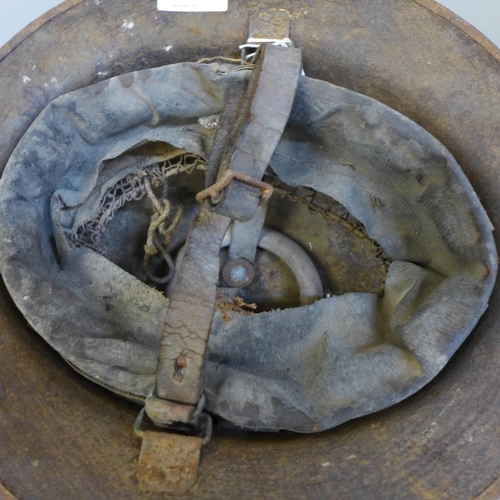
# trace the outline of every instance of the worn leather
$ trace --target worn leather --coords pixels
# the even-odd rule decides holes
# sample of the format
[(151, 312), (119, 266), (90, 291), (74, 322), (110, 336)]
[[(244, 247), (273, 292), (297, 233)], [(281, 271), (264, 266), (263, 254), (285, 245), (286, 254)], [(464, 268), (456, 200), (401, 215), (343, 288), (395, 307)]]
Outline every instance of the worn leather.
[[(328, 83), (302, 76), (287, 129), (270, 161), (275, 172), (288, 186), (309, 186), (342, 202), (392, 258), (383, 298), (369, 293), (331, 296), (306, 307), (245, 316), (235, 315), (229, 324), (216, 314), (208, 346), (208, 358), (204, 381), (208, 410), (237, 425), (255, 429), (287, 429), (299, 432), (314, 432), (387, 407), (416, 392), (438, 374), (472, 330), (486, 308), (496, 276), (497, 258), (490, 221), (459, 165), (442, 144), (415, 123), (377, 101)], [(197, 120), (219, 114), (224, 107), (227, 89), (249, 77), (248, 71), (234, 71), (218, 66), (182, 64), (122, 76), (55, 99), (40, 115), (18, 145), (0, 182), (0, 270), (14, 301), (34, 329), (79, 370), (94, 381), (131, 398), (143, 399), (154, 387), (156, 367), (167, 303), (165, 296), (138, 280), (133, 272), (136, 245), (130, 236), (149, 209), (145, 204), (124, 208), (109, 231), (120, 243), (105, 257), (85, 248), (73, 249), (63, 237), (93, 211), (95, 195), (108, 180), (131, 172), (108, 161), (144, 141), (163, 141), (208, 158), (211, 146), (210, 132)]]
[[(185, 251), (176, 274), (176, 279), (171, 288), (170, 302), (162, 335), (156, 379), (156, 397), (195, 406), (201, 394), (207, 345), (216, 304), (217, 285), (219, 281), (220, 249), (225, 235), (233, 218), (253, 218), (260, 203), (261, 192), (250, 191), (235, 180), (224, 190), (221, 202), (215, 205), (208, 199), (195, 218), (188, 234)], [(210, 163), (210, 169), (219, 161), (219, 178), (227, 170), (239, 171), (258, 181), (262, 178), (287, 123), (293, 104), (302, 67), (300, 50), (271, 46), (264, 46), (249, 81), (247, 90), (239, 101), (239, 108), (235, 110), (233, 103), (224, 110), (214, 142), (215, 158)], [(249, 196), (240, 196), (242, 188)]]

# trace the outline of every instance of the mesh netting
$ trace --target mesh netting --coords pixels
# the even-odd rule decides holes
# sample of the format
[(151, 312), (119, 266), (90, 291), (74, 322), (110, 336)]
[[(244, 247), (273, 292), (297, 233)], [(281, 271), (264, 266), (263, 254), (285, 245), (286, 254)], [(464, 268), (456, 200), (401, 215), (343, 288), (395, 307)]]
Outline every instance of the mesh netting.
[(112, 220), (117, 211), (127, 203), (133, 201), (139, 201), (147, 195), (147, 180), (154, 188), (165, 186), (169, 177), (183, 173), (191, 173), (196, 170), (206, 170), (206, 161), (201, 156), (190, 154), (183, 154), (171, 159), (141, 168), (134, 173), (126, 176), (106, 191), (99, 204), (95, 217), (87, 219), (77, 230), (66, 230), (67, 239), (77, 248), (84, 247), (94, 250), (102, 255), (106, 255), (106, 249), (101, 242), (107, 223)]
[(348, 211), (345, 206), (335, 199), (317, 191), (317, 190), (303, 186), (292, 187), (287, 185), (279, 180), (275, 174), (268, 170), (263, 180), (272, 185), (274, 193), (282, 197), (286, 197), (295, 203), (300, 203), (304, 205), (313, 213), (320, 214), (329, 223), (339, 224), (356, 237), (367, 242), (373, 255), (378, 259), (382, 260), (387, 268), (393, 260), (391, 258), (380, 245), (380, 244), (368, 235), (365, 226)]
[[(154, 188), (165, 188), (169, 178), (181, 174), (190, 174), (196, 171), (206, 171), (206, 161), (200, 156), (186, 153), (164, 161), (140, 168), (135, 173), (129, 174), (107, 190), (101, 199), (95, 217), (87, 219), (75, 230), (66, 230), (66, 236), (75, 248), (83, 247), (91, 249), (105, 256), (108, 251), (102, 242), (107, 223), (111, 221), (118, 210), (124, 207), (128, 202), (139, 201), (148, 195), (148, 183)], [(281, 182), (269, 168), (266, 174), (265, 181), (273, 185), (276, 195), (288, 198), (294, 202), (304, 204), (311, 212), (320, 214), (330, 223), (338, 223), (357, 237), (368, 242), (375, 257), (381, 260), (388, 266), (392, 260), (377, 242), (368, 236), (364, 225), (354, 217), (341, 203), (310, 188), (300, 187), (291, 187)]]
[[(224, 322), (222, 312), (216, 311), (209, 341), (204, 383), (207, 410), (238, 426), (253, 429), (284, 429), (302, 432), (319, 431), (387, 407), (413, 394), (435, 377), (473, 329), (486, 308), (496, 276), (497, 256), (490, 223), (472, 187), (448, 150), (414, 122), (370, 98), (316, 79), (301, 77), (288, 126), (271, 160), (272, 169), (284, 185), (283, 200), (278, 185), (274, 196), (276, 229), (297, 240), (315, 258), (340, 292), (305, 307), (284, 308), (251, 315), (234, 314), (232, 322)], [(160, 341), (169, 302), (159, 290), (146, 285), (142, 268), (144, 249), (156, 209), (150, 207), (147, 186), (157, 184), (158, 208), (158, 237), (163, 244), (182, 201), (185, 216), (173, 233), (169, 251), (178, 253), (188, 233), (190, 218), (198, 208), (194, 200), (197, 183), (165, 182), (171, 174), (205, 168), (201, 158), (210, 157), (214, 133), (199, 121), (222, 113), (229, 90), (249, 78), (249, 71), (226, 71), (211, 65), (183, 63), (121, 76), (60, 97), (47, 107), (19, 143), (7, 166), (0, 185), (0, 271), (13, 300), (29, 322), (61, 355), (91, 379), (124, 395), (144, 398), (154, 385)], [(144, 143), (161, 143), (194, 154), (147, 167), (140, 166), (135, 148)], [(388, 269), (383, 295), (374, 293), (384, 257), (377, 245), (356, 245), (367, 237), (379, 243), (394, 260)], [(360, 289), (340, 288), (339, 275), (349, 284), (354, 276)], [(163, 262), (153, 265), (159, 276), (166, 270)], [(143, 156), (144, 161), (156, 162), (164, 156)]]

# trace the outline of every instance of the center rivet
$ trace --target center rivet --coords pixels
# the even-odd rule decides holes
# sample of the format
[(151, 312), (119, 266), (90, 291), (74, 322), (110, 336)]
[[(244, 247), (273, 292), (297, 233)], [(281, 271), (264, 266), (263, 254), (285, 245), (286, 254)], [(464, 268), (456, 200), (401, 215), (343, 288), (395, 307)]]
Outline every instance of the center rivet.
[(222, 275), (224, 280), (227, 285), (233, 288), (243, 288), (249, 286), (253, 281), (255, 277), (255, 271), (253, 265), (247, 260), (243, 258), (239, 258), (228, 261), (223, 269)]

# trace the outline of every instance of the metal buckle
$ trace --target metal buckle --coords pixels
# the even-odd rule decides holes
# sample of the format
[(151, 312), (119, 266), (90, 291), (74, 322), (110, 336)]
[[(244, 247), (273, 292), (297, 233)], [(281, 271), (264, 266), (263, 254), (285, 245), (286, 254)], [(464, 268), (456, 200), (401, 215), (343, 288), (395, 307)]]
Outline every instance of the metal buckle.
[[(161, 426), (161, 427), (151, 422), (151, 430), (158, 431), (161, 429), (167, 432), (180, 433), (201, 438), (203, 446), (211, 440), (213, 429), (213, 423), (212, 418), (209, 414), (202, 412), (198, 417), (196, 424), (188, 423), (190, 424), (183, 423)], [(135, 435), (142, 438), (146, 431), (142, 428), (145, 416), (147, 416), (145, 408), (142, 408), (136, 419), (134, 426), (134, 431)]]
[(255, 63), (255, 59), (258, 50), (261, 45), (269, 44), (278, 46), (295, 48), (295, 46), (290, 38), (278, 39), (253, 38), (249, 38), (247, 42), (239, 47), (241, 54), (241, 58), (242, 62), (246, 64), (250, 63), (251, 64)]
[(144, 416), (147, 416), (146, 407), (142, 408), (135, 422), (134, 429), (135, 434), (142, 439), (141, 451), (136, 472), (140, 488), (146, 491), (168, 493), (184, 494), (196, 483), (200, 461), (201, 449), (211, 438), (213, 426), (211, 416), (202, 412), (205, 398), (201, 397), (197, 407), (188, 423), (178, 422), (168, 425), (158, 425), (149, 418), (149, 423), (152, 429), (143, 429)]
[(260, 201), (260, 205), (266, 202), (271, 196), (273, 192), (273, 186), (250, 176), (228, 168), (224, 173), (220, 179), (211, 186), (200, 192), (196, 196), (196, 200), (201, 203), (210, 196), (212, 201), (215, 205), (220, 200), (223, 190), (234, 180), (238, 181), (261, 190), (262, 192)]
[[(154, 430), (162, 429), (167, 432), (181, 433), (201, 438), (203, 444), (207, 444), (210, 440), (212, 435), (213, 427), (212, 417), (203, 411), (206, 400), (205, 396), (202, 395), (197, 405), (188, 422), (177, 422), (169, 424), (161, 424), (148, 418)], [(136, 419), (134, 426), (134, 432), (137, 436), (142, 438), (145, 432), (142, 428), (145, 416), (147, 416), (145, 405), (141, 410)], [(148, 396), (153, 398), (153, 392)]]

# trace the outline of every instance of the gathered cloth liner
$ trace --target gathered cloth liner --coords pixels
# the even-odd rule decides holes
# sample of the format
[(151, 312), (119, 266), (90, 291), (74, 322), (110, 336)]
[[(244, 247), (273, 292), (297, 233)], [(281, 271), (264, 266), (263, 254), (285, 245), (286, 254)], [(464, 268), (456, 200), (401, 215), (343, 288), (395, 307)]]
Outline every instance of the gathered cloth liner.
[[(207, 409), (236, 425), (251, 429), (316, 432), (394, 404), (415, 392), (437, 375), (474, 327), (487, 306), (496, 275), (497, 259), (490, 221), (467, 179), (446, 148), (417, 124), (373, 99), (322, 81), (302, 76), (289, 124), (271, 162), (274, 173), (288, 186), (307, 186), (340, 201), (392, 258), (382, 298), (370, 293), (353, 293), (325, 298), (309, 306), (250, 315), (233, 314), (233, 322), (223, 322), (221, 313), (215, 312), (204, 379)], [(76, 248), (69, 237), (95, 211), (106, 188), (138, 169), (142, 160), (125, 154), (143, 143), (161, 142), (208, 159), (211, 142), (200, 119), (221, 113), (227, 89), (238, 80), (247, 79), (250, 71), (234, 71), (226, 66), (183, 63), (120, 76), (59, 97), (47, 106), (23, 137), (7, 165), (0, 183), (0, 269), (11, 296), (32, 327), (76, 369), (95, 381), (131, 399), (142, 400), (154, 387), (159, 345), (168, 302), (163, 295), (89, 248)]]

